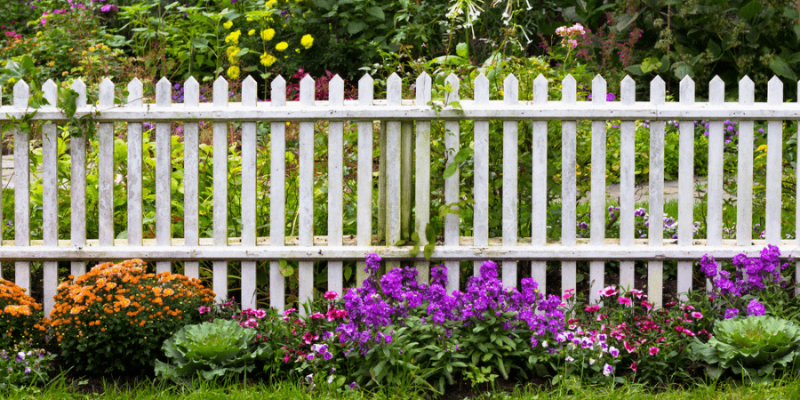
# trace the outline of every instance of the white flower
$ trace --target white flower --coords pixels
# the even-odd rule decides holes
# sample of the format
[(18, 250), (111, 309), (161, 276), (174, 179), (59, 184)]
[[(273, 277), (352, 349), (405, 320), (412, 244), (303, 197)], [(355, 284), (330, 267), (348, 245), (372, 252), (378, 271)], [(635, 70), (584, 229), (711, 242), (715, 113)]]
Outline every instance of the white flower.
[(572, 362), (574, 361), (574, 358), (573, 358), (569, 356), (568, 355), (565, 359), (566, 361), (571, 363)]
[(329, 384), (333, 382), (334, 376), (332, 375), (327, 379), (327, 383), (329, 383)]
[(543, 341), (542, 343), (542, 347), (546, 349), (546, 348), (550, 347), (549, 346), (547, 341)]
[(603, 375), (605, 376), (609, 376), (613, 371), (614, 370), (612, 366), (606, 363), (603, 369)]
[(593, 358), (590, 358), (589, 360), (589, 364), (592, 365), (596, 362)]

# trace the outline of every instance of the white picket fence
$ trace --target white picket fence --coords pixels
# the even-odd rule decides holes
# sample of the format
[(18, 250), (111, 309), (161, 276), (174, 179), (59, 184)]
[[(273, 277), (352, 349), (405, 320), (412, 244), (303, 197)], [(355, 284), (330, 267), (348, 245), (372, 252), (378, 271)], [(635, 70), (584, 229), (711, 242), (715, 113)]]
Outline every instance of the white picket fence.
[[(576, 101), (576, 81), (569, 75), (562, 83), (562, 101), (548, 100), (548, 81), (540, 75), (534, 82), (533, 101), (518, 101), (518, 79), (509, 75), (504, 82), (504, 100), (489, 100), (489, 82), (482, 74), (474, 81), (474, 100), (459, 99), (459, 79), (452, 74), (445, 80), (452, 87), (440, 111), (431, 107), (431, 78), (423, 73), (416, 81), (416, 99), (402, 99), (402, 80), (394, 74), (387, 81), (387, 99), (374, 100), (372, 78), (366, 76), (359, 81), (358, 101), (344, 101), (344, 83), (338, 76), (330, 81), (330, 101), (314, 101), (314, 81), (308, 76), (301, 81), (299, 102), (286, 101), (286, 83), (280, 76), (271, 83), (271, 102), (257, 102), (257, 84), (251, 77), (242, 82), (242, 103), (228, 103), (228, 83), (220, 77), (213, 85), (213, 103), (199, 103), (199, 84), (192, 78), (185, 83), (184, 104), (171, 104), (171, 84), (166, 78), (157, 83), (155, 104), (143, 104), (142, 83), (135, 79), (128, 84), (128, 104), (114, 105), (114, 84), (107, 79), (100, 84), (98, 105), (86, 105), (86, 86), (79, 80), (71, 87), (79, 93), (77, 117), (92, 112), (99, 123), (99, 210), (86, 210), (86, 138), (71, 138), (71, 240), (57, 240), (56, 163), (57, 124), (67, 118), (53, 106), (43, 106), (33, 118), (43, 124), (43, 242), (30, 241), (29, 133), (15, 129), (15, 240), (1, 243), (1, 261), (15, 261), (15, 280), (21, 287), (30, 287), (30, 261), (44, 261), (44, 304), (49, 313), (57, 283), (57, 260), (70, 260), (75, 276), (85, 271), (85, 262), (139, 258), (156, 261), (158, 271), (170, 270), (172, 261), (185, 261), (185, 275), (198, 277), (198, 260), (213, 260), (213, 288), (219, 297), (227, 296), (227, 261), (241, 260), (243, 304), (254, 306), (256, 261), (270, 260), (270, 305), (283, 309), (285, 287), (279, 260), (299, 260), (299, 299), (312, 297), (314, 261), (327, 260), (328, 289), (342, 292), (342, 260), (362, 260), (367, 253), (378, 252), (391, 266), (414, 261), (424, 282), (429, 276), (429, 265), (421, 253), (412, 258), (410, 246), (375, 246), (372, 223), (373, 121), (383, 121), (380, 137), (379, 229), (388, 244), (398, 243), (402, 231), (415, 230), (425, 245), (424, 228), (429, 221), (431, 120), (445, 120), (447, 152), (454, 154), (460, 149), (458, 120), (474, 120), (474, 237), (459, 237), (460, 216), (450, 213), (445, 220), (444, 243), (436, 246), (432, 257), (448, 266), (448, 291), (459, 288), (459, 260), (475, 260), (475, 270), (485, 258), (501, 262), (504, 285), (515, 285), (517, 260), (531, 260), (532, 276), (544, 287), (546, 260), (561, 260), (562, 290), (576, 288), (576, 260), (590, 260), (591, 299), (607, 283), (604, 279), (604, 260), (621, 260), (619, 286), (634, 287), (634, 260), (648, 260), (648, 296), (656, 305), (662, 302), (663, 260), (678, 260), (678, 293), (691, 290), (693, 263), (707, 253), (724, 260), (742, 252), (754, 255), (767, 243), (779, 245), (784, 256), (799, 256), (797, 241), (780, 241), (782, 120), (800, 120), (800, 105), (783, 102), (782, 83), (775, 77), (769, 82), (767, 103), (754, 103), (754, 84), (747, 76), (739, 83), (739, 102), (724, 102), (724, 84), (718, 77), (711, 81), (709, 103), (694, 102), (694, 82), (688, 77), (681, 81), (679, 103), (665, 103), (665, 84), (659, 77), (650, 82), (650, 102), (635, 101), (635, 82), (628, 76), (621, 83), (621, 102), (607, 102), (605, 80), (598, 76), (592, 82), (592, 102)], [(634, 133), (636, 120), (650, 120), (649, 189), (649, 221), (663, 221), (664, 121), (680, 120), (679, 221), (694, 221), (694, 120), (712, 120), (709, 131), (707, 239), (693, 239), (693, 224), (679, 223), (677, 240), (664, 240), (662, 223), (649, 224), (648, 240), (634, 239)], [(620, 239), (605, 239), (606, 191), (605, 168), (591, 169), (591, 236), (588, 241), (576, 239), (576, 121), (592, 120), (592, 165), (606, 165), (606, 120), (621, 120)], [(285, 188), (285, 122), (299, 120), (299, 238), (285, 238), (285, 191), (271, 190), (271, 237), (256, 237), (256, 121), (271, 122), (271, 188)], [(560, 243), (546, 243), (547, 124), (548, 120), (562, 120), (562, 235)], [(723, 121), (729, 118), (739, 121), (737, 239), (722, 240)], [(343, 121), (358, 121), (357, 240), (342, 238)], [(213, 238), (198, 237), (198, 121), (213, 121)], [(113, 123), (128, 124), (128, 240), (113, 240)], [(753, 178), (753, 123), (758, 120), (768, 120), (766, 241), (753, 240), (751, 223)], [(242, 238), (227, 237), (227, 123), (242, 122)], [(171, 238), (170, 181), (170, 127), (172, 121), (185, 121), (185, 238)], [(489, 156), (489, 120), (503, 120), (503, 238), (488, 238)], [(532, 237), (518, 238), (518, 124), (519, 120), (533, 120), (532, 139)], [(142, 240), (142, 123), (156, 121), (156, 240)], [(328, 237), (313, 231), (314, 123), (328, 120)], [(22, 117), (28, 111), (29, 87), (24, 81), (14, 85), (13, 105), (0, 107), (0, 122)], [(99, 212), (99, 240), (86, 240), (85, 212)], [(444, 194), (447, 204), (459, 201), (459, 172), (445, 180)], [(55, 105), (57, 87), (50, 79), (43, 87), (45, 98)], [(447, 105), (455, 99), (461, 103), (460, 110)], [(412, 150), (416, 155), (416, 165), (411, 165)], [(414, 227), (409, 226), (413, 209)]]

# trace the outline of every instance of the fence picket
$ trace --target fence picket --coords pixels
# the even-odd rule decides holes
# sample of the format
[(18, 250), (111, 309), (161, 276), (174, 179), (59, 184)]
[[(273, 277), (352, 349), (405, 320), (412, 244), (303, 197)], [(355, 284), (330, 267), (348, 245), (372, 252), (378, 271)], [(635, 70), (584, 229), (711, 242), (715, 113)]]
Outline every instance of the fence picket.
[[(401, 173), (401, 123), (397, 121), (386, 121), (386, 147), (385, 151), (386, 163), (386, 236), (386, 246), (393, 246), (401, 240)], [(387, 105), (400, 105), (402, 93), (402, 79), (394, 72), (387, 80)], [(400, 266), (399, 261), (390, 261), (386, 263), (387, 271)]]
[[(724, 129), (722, 121), (711, 121), (710, 126), (708, 140), (708, 185), (707, 240), (710, 245), (718, 245), (722, 243), (722, 201), (724, 158)], [(710, 82), (709, 93), (709, 102), (713, 104), (724, 104), (725, 86), (723, 81), (717, 76)]]
[[(478, 246), (487, 246), (489, 235), (489, 129), (489, 121), (474, 121), (474, 203), (473, 226), (473, 245)], [(484, 105), (489, 103), (489, 80), (481, 73), (474, 79), (474, 102)], [(484, 260), (475, 260), (473, 269), (474, 276), (480, 276), (480, 267)], [(509, 172), (504, 167), (503, 180), (504, 178), (504, 189), (508, 183), (506, 176)], [(502, 279), (506, 281), (504, 261)], [(504, 131), (504, 143), (509, 140)], [(505, 206), (504, 208), (504, 225), (505, 221)], [(517, 224), (515, 217), (513, 223)]]
[[(765, 212), (766, 234), (766, 240), (768, 244), (779, 244), (781, 239), (782, 186), (782, 121), (773, 121), (768, 121), (766, 189), (766, 208)], [(783, 102), (783, 82), (775, 75), (768, 83), (768, 97), (767, 104), (778, 105)]]
[[(113, 246), (114, 236), (113, 206), (114, 202), (114, 144), (113, 123), (100, 123), (98, 133), (99, 148), (98, 155), (98, 195), (99, 243), (103, 246)], [(98, 106), (102, 109), (107, 109), (114, 106), (114, 84), (106, 77), (99, 86), (99, 99)]]
[[(256, 180), (257, 162), (256, 122), (242, 122), (242, 165), (241, 169), (242, 177), (241, 205), (242, 229), (242, 246), (257, 246), (257, 216), (256, 212), (257, 206), (257, 184)], [(257, 261), (241, 261), (241, 303), (243, 308), (256, 308), (256, 295)], [(257, 107), (257, 82), (249, 75), (242, 83), (242, 107)]]
[[(172, 217), (171, 208), (171, 183), (172, 179), (171, 150), (171, 123), (156, 123), (156, 177), (155, 181), (156, 199), (156, 232), (157, 246), (171, 246), (172, 232), (171, 221)], [(172, 84), (163, 76), (156, 85), (156, 107), (171, 107)], [(156, 272), (171, 272), (171, 263), (167, 261), (157, 261), (156, 266)]]
[[(370, 246), (372, 242), (372, 227), (373, 183), (372, 179), (373, 169), (373, 121), (358, 121), (358, 154), (357, 185), (357, 245), (362, 246)], [(358, 96), (359, 106), (364, 107), (373, 106), (373, 80), (369, 74), (365, 74), (359, 81)], [(358, 286), (362, 285), (367, 276), (364, 270), (367, 264), (360, 260), (357, 264), (356, 277)]]
[[(548, 178), (547, 167), (547, 138), (548, 134), (547, 121), (533, 121), (532, 126), (532, 226), (532, 246), (546, 246), (547, 238), (547, 182)], [(540, 73), (534, 81), (533, 90), (533, 102), (536, 106), (548, 103), (548, 80)], [(546, 261), (531, 261), (531, 276), (536, 281), (541, 292), (546, 294)]]
[[(694, 189), (694, 157), (695, 123), (691, 121), (681, 121), (679, 128), (679, 182), (678, 245), (687, 246), (692, 245), (694, 233), (693, 225)], [(677, 291), (683, 301), (689, 300), (687, 294), (692, 288), (692, 273), (693, 261), (677, 261)], [(688, 107), (694, 104), (695, 90), (695, 84), (688, 75), (681, 80), (680, 87), (680, 102)]]
[[(445, 150), (447, 154), (446, 167), (454, 163), (454, 158), (460, 149), (460, 129), (458, 121), (445, 121)], [(458, 166), (456, 166), (455, 171), (450, 177), (444, 179), (444, 198), (446, 206), (451, 210), (460, 212), (453, 204), (459, 202), (460, 186), (460, 175)], [(460, 235), (460, 215), (450, 212), (445, 217), (444, 246), (458, 246)], [(448, 294), (459, 289), (460, 275), (459, 261), (445, 261), (445, 267), (447, 268), (448, 280), (446, 289)], [(445, 105), (453, 101), (459, 101), (459, 90), (460, 80), (452, 73), (444, 80), (451, 90), (445, 94)]]
[[(800, 282), (800, 261), (796, 261), (795, 266), (795, 295), (800, 297), (800, 285), (796, 285)], [(800, 201), (796, 201), (796, 235), (798, 244), (800, 244), (800, 221)], [(800, 182), (800, 166), (796, 165), (795, 168), (796, 178), (796, 182)], [(796, 199), (800, 199), (800, 185), (796, 185)], [(800, 93), (800, 82), (798, 82), (797, 87), (797, 93)], [(800, 124), (798, 127), (798, 137), (800, 137)], [(800, 146), (798, 146), (798, 156), (800, 156), (800, 150)], [(800, 96), (798, 96), (798, 103), (800, 103)], [(800, 161), (800, 157), (796, 158)]]
[[(47, 123), (42, 126), (42, 178), (43, 192), (42, 197), (43, 219), (42, 223), (43, 241), (44, 246), (58, 246), (58, 189), (57, 182), (58, 138), (57, 127), (55, 123)], [(58, 261), (45, 261), (43, 267), (43, 303), (45, 316), (49, 316), (54, 307), (54, 298), (58, 282)], [(53, 80), (49, 79), (43, 86), (43, 97), (51, 105), (42, 107), (55, 108), (57, 101), (57, 87)]]
[[(606, 121), (592, 121), (591, 154), (591, 167), (590, 232), (590, 242), (594, 245), (602, 246), (605, 241), (605, 218), (607, 214), (606, 205)], [(604, 287), (605, 265), (604, 260), (590, 261), (590, 303), (600, 302), (600, 297), (599, 291)], [(607, 102), (607, 82), (598, 74), (592, 81), (592, 103), (602, 104)]]
[[(502, 218), (503, 246), (516, 246), (518, 242), (518, 173), (519, 169), (518, 154), (518, 131), (519, 125), (518, 121), (503, 121), (503, 191)], [(513, 105), (518, 104), (518, 80), (513, 74), (509, 74), (504, 81), (504, 104)], [(505, 287), (517, 287), (517, 261), (502, 261), (502, 282)], [(487, 124), (486, 143), (481, 145), (484, 149), (485, 154), (475, 154), (476, 160), (483, 158), (486, 163), (487, 197), (486, 228), (488, 237), (488, 179), (489, 147), (488, 128)], [(476, 152), (479, 147), (477, 141), (475, 146)], [(488, 98), (488, 80), (487, 82), (487, 100)]]
[[(285, 134), (286, 122), (278, 121), (270, 123), (270, 143), (271, 147), (270, 164), (270, 245), (276, 247), (285, 247), (285, 159), (286, 155), (285, 142)], [(285, 308), (285, 280), (281, 267), (281, 260), (271, 260), (270, 265), (270, 306), (281, 311)], [(286, 83), (283, 77), (279, 76), (271, 82), (270, 107), (286, 107)]]
[[(562, 227), (561, 242), (562, 246), (574, 246), (576, 242), (576, 150), (577, 121), (562, 121), (562, 202)], [(562, 261), (562, 293), (576, 288), (576, 261)], [(576, 81), (570, 74), (562, 82), (562, 104), (575, 105), (576, 101)]]
[[(342, 217), (343, 213), (343, 130), (343, 122), (329, 122), (328, 145), (328, 246), (341, 246), (343, 235)], [(343, 261), (328, 261), (328, 290), (342, 294), (343, 284)], [(344, 81), (337, 75), (329, 82), (329, 107), (342, 107), (344, 99)]]
[[(71, 192), (71, 245), (74, 247), (81, 247), (86, 246), (86, 135), (70, 136), (71, 174), (70, 178)], [(71, 89), (78, 93), (78, 97), (76, 100), (77, 107), (82, 107), (86, 105), (86, 88), (82, 80), (78, 79), (72, 84)], [(76, 277), (85, 273), (85, 261), (73, 261), (71, 264), (71, 273)]]
[[(415, 230), (418, 236), (420, 249), (428, 244), (426, 233), (426, 228), (430, 220), (430, 160), (431, 140), (430, 135), (431, 123), (428, 119), (424, 121), (416, 121), (416, 161), (415, 168), (416, 172), (415, 191)], [(423, 71), (416, 81), (416, 106), (420, 107), (425, 106), (431, 101), (431, 77)], [(426, 261), (416, 261), (415, 267), (418, 273), (417, 278), (418, 283), (428, 284), (430, 280), (430, 262)]]
[[(199, 242), (199, 128), (198, 122), (188, 122), (184, 123), (184, 246), (197, 246)], [(199, 107), (199, 85), (193, 76), (184, 83), (184, 108), (189, 109)], [(185, 261), (184, 266), (184, 274), (191, 278), (199, 278), (199, 261)]]
[[(301, 122), (299, 133), (299, 180), (298, 184), (299, 192), (299, 246), (313, 246), (314, 182), (314, 122)], [(299, 261), (299, 290), (298, 299), (300, 304), (312, 300), (313, 292), (313, 261)], [(315, 82), (308, 74), (300, 83), (300, 103), (305, 106), (315, 106)]]
[[(213, 231), (214, 245), (220, 247), (228, 246), (227, 221), (227, 208), (228, 162), (227, 158), (228, 142), (228, 124), (224, 122), (213, 122)], [(228, 265), (227, 261), (214, 261), (212, 266), (213, 270), (213, 281), (212, 286), (218, 302), (228, 298), (227, 289), (227, 275)], [(218, 107), (226, 107), (228, 103), (228, 82), (220, 76), (213, 84), (213, 104)]]
[[(620, 246), (630, 246), (634, 244), (634, 211), (635, 205), (634, 201), (635, 187), (635, 121), (621, 121), (620, 128), (620, 192), (618, 216), (620, 223)], [(621, 261), (619, 283), (622, 288), (633, 289), (635, 285), (634, 261)], [(626, 76), (621, 83), (620, 91), (622, 104), (628, 106), (635, 105), (636, 85), (631, 76)]]
[[(129, 246), (141, 246), (143, 237), (142, 174), (143, 136), (141, 122), (127, 122), (128, 134), (128, 143), (127, 166), (128, 173), (127, 180), (128, 199), (127, 204), (127, 237)], [(127, 86), (128, 96), (127, 107), (132, 108), (142, 107), (143, 90), (142, 83), (135, 77)]]
[[(752, 240), (752, 228), (753, 162), (754, 121), (739, 121), (739, 141), (737, 189), (737, 214), (736, 233), (737, 245), (750, 245)], [(739, 81), (739, 105), (752, 105), (754, 101), (754, 82), (746, 75)]]
[[(653, 246), (663, 246), (663, 200), (664, 178), (664, 151), (665, 121), (650, 121), (649, 203), (648, 245)], [(663, 277), (663, 261), (648, 261), (648, 298), (655, 308), (662, 307)], [(650, 90), (650, 102), (657, 105), (665, 103), (665, 82), (658, 76), (651, 81)]]
[[(30, 142), (30, 131), (20, 128), (15, 128), (13, 133), (14, 141), (14, 167), (15, 193), (14, 197), (15, 219), (15, 246), (30, 246), (30, 162), (29, 158)], [(30, 293), (30, 261), (16, 261), (15, 266), (15, 283)], [(29, 85), (21, 80), (13, 86), (13, 106), (19, 108), (27, 108), (30, 96)]]

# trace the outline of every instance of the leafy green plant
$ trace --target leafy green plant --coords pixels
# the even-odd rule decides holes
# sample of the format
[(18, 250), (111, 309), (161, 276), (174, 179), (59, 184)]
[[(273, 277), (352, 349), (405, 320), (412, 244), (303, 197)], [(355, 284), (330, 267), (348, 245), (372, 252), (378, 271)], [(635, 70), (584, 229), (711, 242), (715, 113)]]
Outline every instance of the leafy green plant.
[(251, 372), (255, 366), (256, 360), (263, 356), (267, 347), (253, 345), (256, 335), (256, 330), (244, 328), (236, 321), (224, 319), (216, 319), (212, 322), (185, 326), (164, 342), (162, 349), (169, 360), (167, 363), (156, 360), (155, 371), (157, 376), (183, 383), (191, 383), (191, 379), (199, 375), (202, 379), (209, 380), (223, 377), (227, 374), (233, 374)]
[(735, 318), (717, 322), (714, 328), (714, 335), (705, 345), (698, 340), (690, 346), (696, 357), (708, 363), (707, 372), (712, 379), (719, 379), (726, 371), (756, 381), (770, 381), (777, 373), (793, 369), (800, 356), (800, 327), (788, 320), (762, 315), (753, 317)]
[(0, 393), (32, 386), (45, 384), (48, 380), (48, 375), (54, 368), (53, 362), (56, 356), (42, 349), (38, 349), (32, 348), (30, 343), (18, 345), (12, 348), (4, 348), (0, 349), (0, 382)]

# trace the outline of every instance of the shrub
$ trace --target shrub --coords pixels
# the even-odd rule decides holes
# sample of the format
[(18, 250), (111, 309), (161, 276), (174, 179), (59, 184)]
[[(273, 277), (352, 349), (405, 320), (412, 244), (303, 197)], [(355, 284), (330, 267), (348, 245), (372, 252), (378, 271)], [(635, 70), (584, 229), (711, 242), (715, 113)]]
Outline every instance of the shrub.
[(236, 373), (251, 372), (255, 365), (255, 361), (264, 354), (266, 347), (257, 345), (255, 329), (243, 327), (236, 320), (222, 319), (217, 319), (212, 322), (207, 322), (196, 325), (185, 326), (164, 342), (162, 349), (170, 360), (166, 363), (156, 360), (155, 375), (185, 383), (191, 383), (191, 379), (197, 375), (207, 380), (224, 377), (228, 373)]
[(107, 263), (96, 266), (73, 282), (67, 281), (59, 284), (52, 324), (65, 364), (76, 367), (79, 372), (98, 374), (117, 371), (135, 373), (151, 370), (163, 342), (186, 324), (200, 322), (200, 317), (196, 310), (201, 306), (213, 303), (215, 294), (209, 289), (203, 288), (198, 280), (167, 272), (155, 274), (146, 272), (146, 264), (140, 260), (130, 260), (117, 264)]
[(9, 390), (13, 390), (28, 386), (47, 383), (48, 371), (52, 368), (52, 362), (56, 356), (41, 349), (32, 349), (29, 343), (16, 346), (12, 349), (0, 349), (0, 369), (3, 373), (0, 376), (0, 393)]
[(48, 321), (43, 319), (42, 305), (24, 293), (24, 289), (9, 281), (0, 278), (0, 332), (4, 332), (0, 337), (0, 349), (8, 349), (15, 345), (28, 341), (38, 345), (43, 343), (44, 335)]
[(706, 345), (698, 341), (690, 347), (696, 356), (708, 363), (707, 372), (712, 379), (717, 379), (726, 371), (749, 378), (755, 381), (770, 380), (777, 372), (781, 372), (793, 366), (800, 356), (800, 327), (788, 320), (763, 315), (750, 317), (728, 319), (717, 323), (714, 328), (714, 335)]

